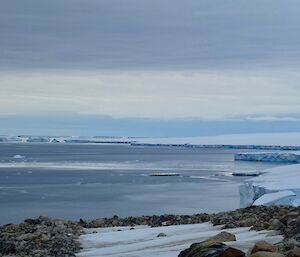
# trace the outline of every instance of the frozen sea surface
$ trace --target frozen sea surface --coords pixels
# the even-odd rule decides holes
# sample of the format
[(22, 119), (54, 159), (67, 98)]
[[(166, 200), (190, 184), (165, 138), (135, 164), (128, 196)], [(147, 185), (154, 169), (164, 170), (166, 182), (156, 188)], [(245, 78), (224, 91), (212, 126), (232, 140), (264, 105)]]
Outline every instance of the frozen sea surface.
[[(167, 147), (138, 147), (114, 145), (62, 144), (15, 144), (1, 143), (0, 148), (0, 224), (19, 222), (26, 218), (41, 215), (60, 218), (77, 219), (81, 218), (88, 219), (115, 215), (124, 216), (148, 215), (169, 213), (176, 214), (191, 214), (201, 212), (215, 212), (239, 208), (239, 196), (238, 187), (247, 178), (241, 177), (232, 177), (231, 173), (235, 171), (264, 169), (276, 166), (272, 163), (240, 162), (234, 162), (234, 154), (240, 151), (236, 150), (202, 149)], [(180, 176), (147, 176), (159, 172), (175, 172)], [(23, 158), (14, 158), (21, 155)]]

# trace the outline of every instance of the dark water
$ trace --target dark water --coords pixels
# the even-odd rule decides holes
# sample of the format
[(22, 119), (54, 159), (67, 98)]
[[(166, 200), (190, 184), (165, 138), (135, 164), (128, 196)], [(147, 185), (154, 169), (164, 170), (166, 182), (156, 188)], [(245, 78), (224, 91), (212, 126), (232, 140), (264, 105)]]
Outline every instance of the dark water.
[[(2, 144), (0, 146), (0, 223), (19, 222), (26, 218), (43, 215), (60, 218), (76, 219), (83, 218), (88, 219), (115, 215), (124, 216), (150, 215), (167, 213), (186, 214), (191, 214), (199, 212), (213, 212), (239, 208), (239, 200), (238, 185), (242, 183), (245, 178), (229, 176), (231, 172), (237, 170), (251, 170), (268, 168), (274, 165), (251, 162), (234, 162), (233, 154), (241, 150), (199, 149), (168, 147), (136, 147), (116, 145), (58, 144)], [(176, 177), (155, 177), (147, 175), (154, 172), (175, 172), (181, 175)], [(16, 155), (22, 155), (26, 158), (12, 158)]]

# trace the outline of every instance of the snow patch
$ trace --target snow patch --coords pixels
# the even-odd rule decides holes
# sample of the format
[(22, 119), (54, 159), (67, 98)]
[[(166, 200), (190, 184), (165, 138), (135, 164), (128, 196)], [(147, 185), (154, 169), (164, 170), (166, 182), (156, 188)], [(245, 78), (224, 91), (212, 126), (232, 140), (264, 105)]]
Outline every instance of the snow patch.
[[(134, 230), (130, 230), (129, 227), (90, 229), (86, 231), (91, 234), (82, 235), (80, 238), (83, 248), (81, 252), (76, 255), (79, 257), (97, 257), (101, 256), (122, 257), (177, 257), (179, 252), (187, 248), (193, 243), (202, 241), (219, 233), (221, 230), (221, 226), (214, 226), (210, 223), (201, 223), (203, 224), (186, 225), (159, 227), (152, 228), (143, 226), (137, 226)], [(265, 240), (271, 243), (276, 243), (282, 241), (282, 236), (276, 234), (272, 231), (263, 231), (257, 232), (253, 231), (249, 231), (249, 228), (238, 228), (234, 229), (227, 229), (222, 231), (227, 231), (236, 234), (237, 242), (228, 242), (227, 244), (245, 251), (252, 247), (257, 240)], [(156, 237), (160, 233), (165, 233), (168, 237)]]

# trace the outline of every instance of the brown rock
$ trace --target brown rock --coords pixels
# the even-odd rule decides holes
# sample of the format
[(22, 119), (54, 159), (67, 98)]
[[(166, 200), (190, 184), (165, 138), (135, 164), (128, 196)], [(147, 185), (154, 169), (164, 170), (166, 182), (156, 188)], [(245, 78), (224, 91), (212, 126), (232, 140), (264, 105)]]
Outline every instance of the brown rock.
[(245, 253), (237, 249), (228, 246), (222, 243), (216, 242), (212, 242), (204, 241), (202, 242), (193, 244), (187, 249), (181, 252), (178, 257), (244, 257)]
[(245, 255), (245, 253), (235, 248), (230, 247), (228, 248), (224, 251), (220, 253), (218, 257), (244, 257)]
[(268, 243), (268, 242), (261, 240), (263, 241), (260, 241), (256, 242), (252, 250), (251, 249), (251, 254), (253, 254), (260, 251), (261, 253), (261, 251), (268, 252), (276, 252), (278, 251), (277, 247), (273, 245)]
[(296, 248), (292, 250), (287, 253), (286, 257), (300, 257), (300, 248)]
[(250, 255), (250, 257), (286, 257), (282, 254), (277, 252), (275, 252), (259, 251), (254, 254)]

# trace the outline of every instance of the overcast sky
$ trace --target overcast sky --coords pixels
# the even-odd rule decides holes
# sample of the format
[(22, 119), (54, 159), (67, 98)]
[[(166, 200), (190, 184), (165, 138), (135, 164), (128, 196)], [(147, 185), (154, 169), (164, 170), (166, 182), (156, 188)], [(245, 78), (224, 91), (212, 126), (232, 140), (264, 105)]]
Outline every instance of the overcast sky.
[(238, 0), (186, 0), (70, 0), (66, 1), (56, 0), (0, 0), (0, 116), (74, 116), (95, 115), (100, 117), (129, 118), (223, 120), (239, 119), (244, 120), (299, 120), (300, 103), (300, 2), (296, 0)]

